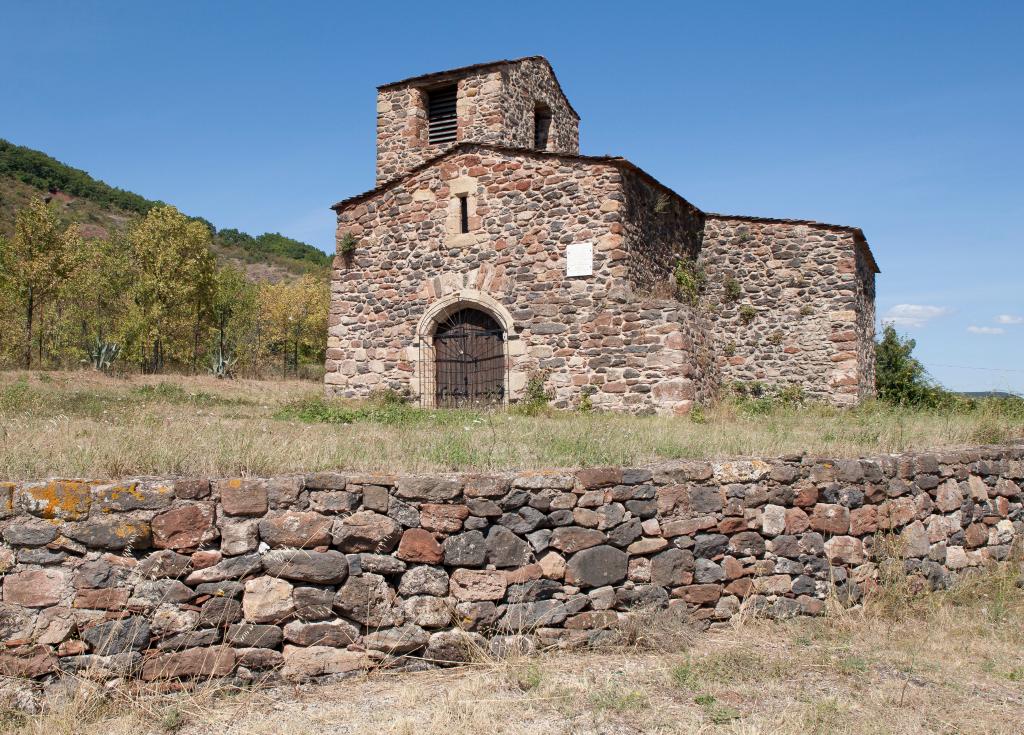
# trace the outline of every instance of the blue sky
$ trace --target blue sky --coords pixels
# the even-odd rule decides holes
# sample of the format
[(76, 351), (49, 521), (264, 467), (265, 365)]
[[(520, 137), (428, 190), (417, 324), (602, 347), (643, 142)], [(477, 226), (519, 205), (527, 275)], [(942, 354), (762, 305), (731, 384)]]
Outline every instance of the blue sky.
[(582, 152), (624, 155), (706, 211), (818, 219), (863, 227), (883, 272), (878, 279), (878, 312), (919, 341), (917, 353), (935, 377), (952, 389), (1024, 389), (1024, 4), (1007, 2), (713, 3), (532, 2), (498, 3), (185, 2), (4, 2), (0, 7), (5, 32), (0, 57), (0, 137), (41, 150), (115, 185), (172, 203), (221, 227), (283, 232), (326, 249), (333, 247), (332, 202), (373, 186), (375, 86), (403, 77), (488, 60), (543, 53), (550, 59), (581, 120)]

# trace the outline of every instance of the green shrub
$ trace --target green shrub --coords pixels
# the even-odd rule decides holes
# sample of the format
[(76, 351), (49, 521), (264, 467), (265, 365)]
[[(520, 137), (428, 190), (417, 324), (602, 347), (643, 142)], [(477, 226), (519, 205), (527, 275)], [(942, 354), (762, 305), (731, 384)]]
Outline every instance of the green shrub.
[(796, 384), (792, 384), (783, 387), (776, 390), (775, 397), (778, 401), (785, 405), (802, 405), (805, 401), (805, 395), (802, 387)]
[(756, 309), (752, 306), (748, 304), (745, 304), (739, 308), (739, 316), (740, 320), (744, 325), (748, 325), (752, 323), (756, 317), (757, 313)]
[(730, 303), (734, 303), (740, 299), (742, 295), (742, 288), (739, 282), (736, 278), (729, 276), (724, 280), (723, 285), (724, 300)]
[(351, 256), (355, 251), (359, 243), (358, 239), (350, 232), (346, 232), (339, 241), (338, 248), (339, 253), (344, 256)]
[(931, 379), (922, 363), (911, 355), (917, 342), (910, 338), (901, 338), (892, 325), (884, 326), (882, 338), (875, 345), (876, 365), (876, 392), (880, 400), (899, 406), (935, 408), (955, 402), (956, 398)]
[(592, 396), (597, 393), (597, 387), (592, 385), (583, 385), (580, 390), (580, 397), (578, 403), (578, 411), (585, 413), (591, 413), (595, 408), (593, 403)]
[(707, 280), (704, 270), (691, 258), (681, 258), (677, 263), (673, 274), (679, 298), (692, 305), (696, 305), (706, 286)]
[(512, 407), (513, 412), (521, 415), (534, 416), (547, 412), (549, 401), (554, 397), (553, 392), (546, 387), (546, 381), (549, 373), (545, 370), (539, 370), (531, 373), (528, 378), (523, 397)]

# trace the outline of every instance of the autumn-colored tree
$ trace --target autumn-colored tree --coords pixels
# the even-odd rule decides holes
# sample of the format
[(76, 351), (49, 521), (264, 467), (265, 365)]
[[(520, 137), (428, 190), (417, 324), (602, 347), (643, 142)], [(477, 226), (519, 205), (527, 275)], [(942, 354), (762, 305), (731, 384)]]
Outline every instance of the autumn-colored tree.
[(90, 353), (102, 345), (117, 346), (118, 350), (123, 349), (127, 336), (126, 331), (129, 327), (130, 297), (133, 279), (132, 259), (124, 237), (116, 233), (112, 238), (84, 240), (82, 247), (83, 260), (73, 281), (67, 283), (57, 298), (61, 319), (56, 328), (54, 350), (66, 364), (79, 364), (88, 361)]
[(214, 358), (233, 358), (251, 366), (258, 358), (258, 288), (248, 280), (243, 272), (231, 266), (224, 266), (217, 271), (214, 294), (211, 308), (214, 337)]
[[(0, 240), (0, 286), (21, 312), (23, 340), (22, 364), (26, 368), (32, 368), (33, 332), (39, 314), (55, 297), (74, 274), (83, 260), (82, 243), (76, 226), (62, 228), (54, 211), (40, 198), (35, 198), (17, 214), (13, 238)], [(42, 340), (39, 351), (42, 358)]]
[(265, 324), (265, 333), (270, 352), (281, 358), (282, 376), (287, 375), (289, 366), (297, 372), (302, 357), (317, 361), (322, 361), (326, 347), (327, 319), (329, 300), (329, 290), (326, 282), (311, 275), (306, 275), (294, 281), (263, 285), (260, 294), (261, 313)]
[(174, 206), (154, 207), (144, 219), (131, 228), (128, 234), (128, 243), (134, 267), (132, 291), (134, 329), (140, 363), (145, 372), (160, 372), (169, 357), (180, 363), (190, 362), (194, 371), (198, 356), (204, 321), (209, 318), (215, 286), (215, 260), (210, 249), (211, 233), (208, 227), (183, 215)]
[(274, 284), (253, 282), (234, 266), (217, 267), (211, 248), (212, 229), (202, 221), (186, 217), (172, 207), (156, 206), (124, 232), (115, 231), (103, 239), (82, 240), (74, 228), (61, 230), (54, 210), (40, 200), (18, 213), (15, 238), (0, 237), (0, 365), (22, 364), (69, 367), (98, 362), (94, 356), (115, 354), (151, 373), (172, 366), (196, 371), (199, 360), (227, 361), (250, 374), (258, 374), (277, 364), (284, 373), (324, 360), (329, 294), (326, 280), (311, 275)]

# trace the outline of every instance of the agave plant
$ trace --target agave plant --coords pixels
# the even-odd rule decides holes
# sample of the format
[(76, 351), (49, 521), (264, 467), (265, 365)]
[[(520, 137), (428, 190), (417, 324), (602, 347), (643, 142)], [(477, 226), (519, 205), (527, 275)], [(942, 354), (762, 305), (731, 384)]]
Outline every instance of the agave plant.
[(88, 350), (90, 364), (95, 370), (106, 372), (110, 369), (112, 364), (116, 359), (120, 352), (120, 345), (102, 340), (98, 337), (96, 337), (94, 346)]
[(211, 363), (210, 372), (216, 377), (221, 379), (228, 378), (233, 378), (232, 369), (237, 360), (237, 358), (231, 356), (219, 348), (217, 354), (212, 358)]

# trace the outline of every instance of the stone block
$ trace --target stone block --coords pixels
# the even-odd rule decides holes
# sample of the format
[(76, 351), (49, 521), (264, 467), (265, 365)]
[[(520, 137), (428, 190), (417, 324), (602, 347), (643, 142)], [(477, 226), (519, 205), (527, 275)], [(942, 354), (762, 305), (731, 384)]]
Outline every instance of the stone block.
[(273, 550), (262, 556), (264, 570), (268, 575), (305, 583), (325, 585), (340, 584), (348, 577), (348, 563), (344, 554), (333, 550), (321, 552), (302, 550)]
[(335, 610), (349, 619), (367, 627), (376, 628), (401, 624), (402, 617), (401, 610), (395, 607), (396, 594), (383, 577), (373, 574), (364, 574), (356, 577), (350, 577), (336, 594), (333, 604)]
[(217, 483), (222, 509), (227, 516), (260, 517), (267, 513), (269, 506), (268, 492), (264, 481), (239, 478), (224, 479)]
[(151, 483), (115, 483), (94, 488), (95, 501), (101, 512), (121, 512), (143, 510), (160, 510), (169, 506), (175, 498), (174, 488), (171, 484)]
[(246, 581), (242, 605), (245, 620), (252, 623), (279, 624), (291, 619), (295, 611), (295, 604), (292, 596), (293, 586), (285, 580), (265, 576)]
[(416, 528), (405, 529), (395, 555), (401, 560), (412, 563), (437, 564), (441, 563), (443, 559), (443, 550), (432, 533), (424, 529)]
[(369, 552), (379, 554), (385, 554), (393, 551), (402, 535), (402, 529), (398, 522), (388, 516), (370, 511), (360, 511), (344, 518), (334, 524), (333, 531), (333, 544), (346, 553)]
[(450, 585), (451, 594), (460, 601), (489, 601), (500, 600), (504, 597), (507, 586), (507, 581), (505, 573), (500, 571), (456, 569), (451, 576)]
[(582, 550), (569, 559), (566, 572), (566, 582), (573, 585), (586, 588), (600, 587), (619, 583), (625, 579), (627, 574), (628, 557), (626, 553), (612, 546), (596, 546)]
[(313, 548), (330, 544), (331, 536), (332, 518), (321, 514), (307, 511), (276, 511), (269, 514), (259, 521), (260, 539), (273, 548), (289, 547), (296, 548)]
[(367, 653), (325, 646), (302, 647), (290, 645), (284, 645), (282, 675), (288, 681), (302, 681), (313, 677), (331, 674), (339, 674), (365, 670), (371, 668), (371, 661)]
[(433, 502), (438, 502), (456, 499), (462, 492), (462, 481), (440, 477), (421, 476), (419, 477), (402, 477), (397, 481), (396, 494), (403, 499)]
[(26, 484), (17, 488), (14, 494), (14, 502), (16, 506), (22, 508), (28, 513), (39, 518), (69, 521), (81, 520), (88, 516), (92, 500), (91, 487), (85, 482), (70, 480), (53, 480), (45, 483)]
[(219, 532), (214, 526), (214, 506), (210, 503), (192, 503), (176, 507), (158, 514), (152, 520), (153, 541), (156, 548), (178, 550), (191, 550), (219, 538)]
[(213, 646), (205, 648), (192, 648), (178, 653), (165, 653), (149, 659), (143, 665), (142, 676), (143, 680), (150, 681), (161, 679), (184, 678), (206, 678), (227, 676), (233, 671), (235, 663), (235, 652), (230, 646)]
[(845, 534), (849, 532), (850, 524), (850, 510), (843, 505), (819, 503), (814, 506), (810, 519), (810, 527), (819, 532), (833, 534)]
[(37, 569), (4, 575), (2, 583), (3, 601), (9, 604), (15, 604), (31, 608), (43, 608), (57, 605), (70, 592), (68, 574), (62, 570), (54, 569)]
[(353, 624), (341, 619), (336, 619), (328, 622), (316, 622), (308, 623), (296, 621), (291, 622), (284, 626), (283, 635), (288, 642), (303, 646), (326, 646), (343, 648), (360, 640), (360, 631)]
[(607, 539), (604, 533), (593, 529), (582, 528), (573, 526), (555, 528), (548, 544), (563, 553), (570, 554), (605, 543)]

